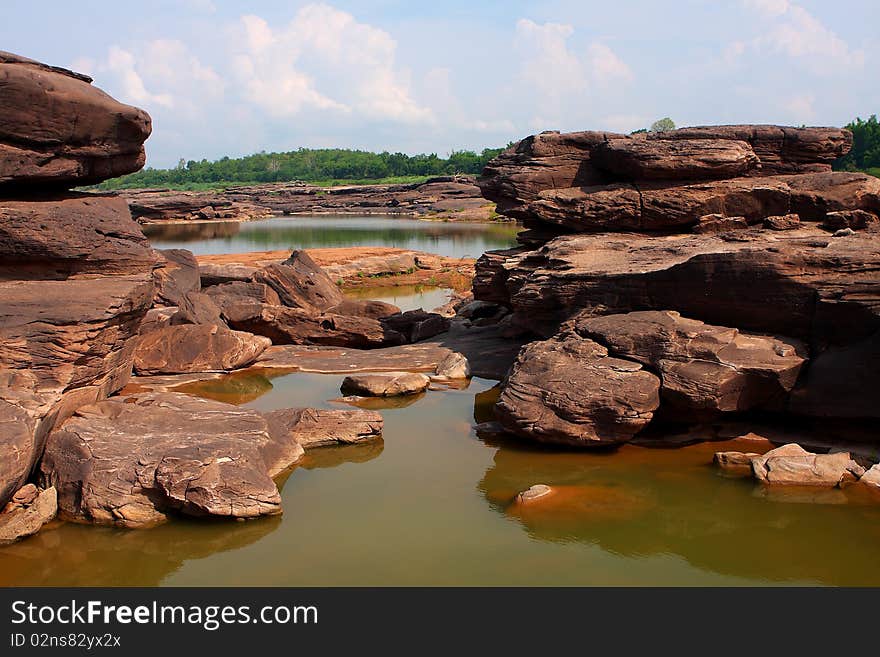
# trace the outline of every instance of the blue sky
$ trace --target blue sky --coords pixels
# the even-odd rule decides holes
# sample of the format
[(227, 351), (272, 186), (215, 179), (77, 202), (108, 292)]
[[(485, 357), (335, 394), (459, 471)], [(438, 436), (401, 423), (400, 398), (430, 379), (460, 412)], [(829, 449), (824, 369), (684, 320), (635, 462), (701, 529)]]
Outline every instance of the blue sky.
[(148, 143), (149, 166), (173, 166), (178, 160), (297, 148), (333, 146), (446, 154), (453, 149), (493, 147), (545, 129), (608, 129), (628, 132), (670, 115), (678, 125), (766, 122), (800, 125), (842, 125), (853, 118), (879, 112), (880, 4), (874, 0), (828, 2), (801, 0), (685, 0), (661, 3), (644, 0), (523, 2), (307, 2), (200, 0), (161, 0), (145, 3), (98, 0), (3, 0), (0, 48), (91, 74), (96, 84), (118, 98), (149, 110), (155, 131)]

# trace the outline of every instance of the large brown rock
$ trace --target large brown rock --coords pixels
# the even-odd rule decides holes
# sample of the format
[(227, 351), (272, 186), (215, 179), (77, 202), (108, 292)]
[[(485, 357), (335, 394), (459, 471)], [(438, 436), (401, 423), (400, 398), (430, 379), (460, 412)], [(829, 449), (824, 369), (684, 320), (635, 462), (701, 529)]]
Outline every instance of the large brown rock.
[(185, 249), (167, 249), (158, 251), (164, 261), (154, 272), (154, 278), (156, 282), (156, 290), (155, 299), (157, 303), (170, 306), (180, 306), (182, 298), (188, 293), (201, 291), (201, 283), (199, 266), (193, 254)]
[(271, 477), (288, 467), (287, 457), (298, 459), (303, 450), (286, 436), (273, 435), (268, 423), (258, 412), (176, 393), (147, 393), (104, 401), (81, 409), (50, 436), (40, 468), (43, 483), (56, 487), (60, 514), (67, 519), (134, 528), (148, 526), (163, 521), (169, 512), (176, 511), (187, 515), (244, 518), (280, 513), (280, 495)]
[(507, 149), (487, 165), (477, 183), (484, 197), (497, 203), (498, 212), (514, 218), (523, 218), (524, 203), (535, 199), (542, 190), (601, 184), (607, 182), (609, 178), (590, 164), (591, 150), (611, 138), (620, 138), (624, 136), (615, 133), (593, 132), (560, 133), (550, 131), (528, 137)]
[(151, 132), (150, 116), (142, 110), (120, 103), (90, 84), (91, 78), (62, 69), (48, 66), (13, 54), (0, 51), (0, 115), (3, 119), (0, 129), (0, 184), (46, 184), (69, 186), (90, 184), (136, 171), (143, 166), (145, 159), (143, 144)]
[(786, 395), (794, 386), (805, 359), (805, 348), (798, 341), (741, 333), (737, 329), (715, 326), (682, 317), (679, 313), (668, 311), (641, 311), (624, 314), (582, 318), (576, 322), (576, 330), (579, 334), (603, 344), (616, 356), (637, 361), (660, 375), (664, 414), (675, 414), (691, 421), (703, 415), (750, 410), (756, 407), (780, 406)]
[(205, 288), (205, 294), (210, 296), (225, 317), (226, 310), (240, 303), (255, 303), (276, 306), (282, 306), (280, 298), (273, 288), (268, 285), (251, 281), (231, 281), (231, 282), (215, 285)]
[(254, 282), (268, 284), (278, 294), (283, 305), (290, 307), (320, 312), (337, 305), (344, 300), (344, 296), (335, 283), (312, 259), (305, 251), (294, 251), (283, 264), (273, 264), (257, 271), (253, 277)]
[(134, 368), (139, 375), (173, 374), (201, 372), (228, 371), (244, 367), (254, 362), (271, 343), (268, 338), (244, 332), (230, 330), (210, 324), (184, 324), (169, 326), (147, 333), (139, 338), (134, 354)]
[(45, 524), (54, 519), (57, 513), (57, 494), (54, 488), (39, 490), (33, 484), (29, 484), (15, 493), (12, 499), (0, 513), (0, 546), (14, 543), (38, 532)]
[(288, 432), (291, 438), (305, 449), (339, 445), (358, 444), (382, 438), (383, 418), (378, 412), (367, 410), (347, 410), (304, 408), (289, 408), (272, 411), (264, 414), (269, 422), (279, 424), (282, 430)]
[(403, 344), (408, 341), (404, 335), (386, 327), (382, 322), (373, 318), (321, 313), (308, 310), (263, 304), (255, 302), (241, 302), (225, 307), (224, 316), (231, 328), (268, 337), (276, 345), (287, 344), (344, 346), (364, 349)]
[(507, 430), (529, 439), (585, 447), (597, 447), (618, 444), (629, 440), (649, 423), (660, 403), (659, 395), (660, 381), (656, 376), (644, 370), (639, 363), (610, 356), (607, 349), (596, 343), (573, 334), (564, 334), (554, 339), (527, 345), (521, 350), (507, 378), (495, 409), (497, 417)]
[(515, 320), (525, 328), (549, 336), (566, 320), (583, 311), (591, 315), (619, 314), (637, 310), (676, 310), (685, 316), (718, 325), (809, 340), (814, 348), (823, 348), (829, 344), (847, 344), (862, 340), (880, 329), (880, 285), (876, 273), (880, 264), (880, 234), (865, 232), (842, 238), (832, 237), (817, 228), (783, 231), (748, 230), (719, 235), (648, 236), (633, 234), (569, 236), (555, 239), (539, 251), (504, 259), (509, 297)]
[(698, 222), (702, 216), (716, 214), (726, 217), (743, 217), (750, 223), (759, 223), (768, 217), (796, 213), (804, 221), (823, 221), (827, 212), (858, 209), (880, 214), (880, 179), (862, 173), (827, 172), (790, 176), (777, 176), (757, 178), (736, 178), (688, 184), (666, 185), (654, 182), (637, 185), (622, 183), (590, 187), (576, 187), (546, 191), (527, 205), (529, 225), (536, 222), (554, 225), (571, 232), (621, 231), (661, 231), (684, 230)]
[(651, 180), (693, 180), (730, 178), (745, 175), (759, 165), (759, 159), (749, 144), (743, 141), (722, 139), (652, 139), (643, 137), (630, 139), (611, 139), (598, 146), (592, 151), (591, 160), (594, 165), (617, 178), (634, 181)]
[(125, 202), (113, 197), (91, 194), (64, 193), (39, 196), (22, 196), (12, 199), (0, 199), (0, 278), (63, 278), (77, 274), (128, 274), (149, 271), (160, 262), (138, 225), (132, 220)]
[(424, 374), (408, 372), (383, 372), (375, 373), (352, 374), (344, 378), (341, 387), (342, 394), (372, 397), (388, 397), (417, 394), (426, 391), (430, 383), (430, 378)]

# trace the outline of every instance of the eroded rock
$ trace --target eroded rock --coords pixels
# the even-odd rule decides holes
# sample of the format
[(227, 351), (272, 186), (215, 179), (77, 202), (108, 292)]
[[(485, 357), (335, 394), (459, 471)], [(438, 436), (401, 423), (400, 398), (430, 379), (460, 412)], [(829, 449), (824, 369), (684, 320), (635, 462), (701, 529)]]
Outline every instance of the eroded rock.
[(761, 482), (767, 484), (831, 487), (838, 487), (855, 481), (866, 472), (860, 465), (850, 458), (850, 454), (846, 452), (827, 454), (815, 454), (808, 452), (798, 445), (791, 443), (772, 450), (763, 455), (752, 459), (752, 469), (754, 477)]
[(345, 377), (341, 387), (341, 392), (346, 395), (352, 395), (370, 397), (390, 397), (417, 394), (426, 391), (430, 383), (430, 378), (424, 374), (407, 372), (384, 372), (380, 373), (372, 373), (356, 374)]
[(381, 439), (383, 426), (382, 416), (375, 411), (363, 410), (332, 410), (309, 408), (291, 408), (272, 411), (264, 414), (269, 421), (279, 424), (283, 431), (288, 432), (291, 438), (305, 449), (310, 449), (335, 445), (351, 445)]
[(210, 324), (184, 324), (169, 326), (150, 332), (140, 337), (134, 353), (134, 367), (138, 374), (147, 375), (218, 371), (227, 371), (242, 368), (254, 362), (271, 343), (268, 338), (245, 332), (229, 330)]

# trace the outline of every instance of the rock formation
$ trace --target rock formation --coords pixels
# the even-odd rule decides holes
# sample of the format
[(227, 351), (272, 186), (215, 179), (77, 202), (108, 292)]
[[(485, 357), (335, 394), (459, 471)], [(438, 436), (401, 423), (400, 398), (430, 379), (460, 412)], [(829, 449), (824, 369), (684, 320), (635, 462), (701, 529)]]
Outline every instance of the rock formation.
[[(517, 248), (486, 253), (476, 264), (474, 299), (509, 307), (511, 326), (547, 341), (526, 346), (510, 373), (496, 409), (507, 429), (534, 439), (588, 445), (623, 442), (648, 424), (670, 420), (690, 422), (751, 410), (854, 419), (877, 418), (880, 404), (880, 180), (865, 174), (831, 171), (831, 162), (849, 150), (853, 137), (845, 129), (766, 126), (715, 126), (631, 136), (594, 132), (544, 133), (522, 140), (489, 163), (478, 183), (485, 197), (498, 203), (498, 211), (525, 223)], [(634, 377), (656, 377), (660, 398), (646, 403), (648, 389)]]
[(70, 192), (65, 189), (137, 170), (144, 162), (143, 142), (150, 133), (150, 117), (143, 111), (117, 102), (90, 84), (88, 77), (0, 52), (0, 198), (0, 427), (0, 506), (27, 481), (42, 453), (48, 434), (78, 407), (101, 399), (125, 386), (131, 371), (133, 353), (140, 324), (154, 297), (153, 269), (161, 262), (130, 215), (126, 204), (113, 196)]

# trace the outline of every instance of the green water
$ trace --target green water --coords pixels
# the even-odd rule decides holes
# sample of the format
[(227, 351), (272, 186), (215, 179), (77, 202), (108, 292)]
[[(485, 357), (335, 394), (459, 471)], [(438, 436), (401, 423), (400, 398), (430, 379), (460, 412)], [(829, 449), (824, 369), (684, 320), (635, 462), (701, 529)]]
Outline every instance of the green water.
[(375, 216), (341, 215), (277, 217), (249, 222), (192, 222), (180, 224), (155, 224), (144, 226), (144, 232), (156, 248), (185, 248), (197, 255), (212, 254), (225, 254), (284, 249), (371, 246), (384, 246), (429, 252), (444, 256), (477, 258), (486, 250), (512, 247), (519, 228), (512, 223), (485, 223), (433, 221)]
[[(434, 391), (382, 410), (385, 421), (384, 440), (367, 445), (315, 450), (281, 480), (284, 516), (245, 522), (204, 522), (176, 520), (151, 530), (129, 531), (58, 523), (28, 540), (0, 550), (0, 585), (17, 585), (695, 585), (788, 584), (880, 585), (876, 561), (880, 548), (880, 504), (835, 490), (818, 503), (800, 503), (798, 494), (768, 500), (751, 481), (721, 477), (709, 464), (714, 450), (744, 447), (733, 442), (704, 444), (672, 451), (628, 446), (615, 452), (589, 453), (545, 449), (518, 441), (486, 442), (471, 429), (475, 421), (487, 419), (495, 396), (493, 381), (474, 379), (466, 390)], [(250, 372), (191, 387), (190, 391), (259, 409), (307, 405), (333, 408), (342, 376), (299, 374), (276, 376)], [(517, 513), (511, 501), (516, 492), (536, 483), (551, 484), (560, 492), (554, 503)]]

